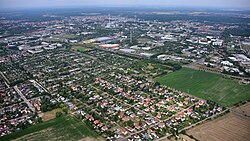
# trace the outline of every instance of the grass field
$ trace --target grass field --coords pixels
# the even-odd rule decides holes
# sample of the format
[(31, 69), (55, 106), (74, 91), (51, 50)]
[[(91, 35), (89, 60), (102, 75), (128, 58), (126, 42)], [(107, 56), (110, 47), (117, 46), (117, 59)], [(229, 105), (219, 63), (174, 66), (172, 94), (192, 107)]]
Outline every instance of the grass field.
[(42, 117), (43, 121), (46, 121), (56, 118), (56, 113), (58, 112), (62, 112), (62, 109), (58, 108), (59, 109), (55, 109), (51, 111), (45, 112)]
[(89, 50), (89, 49), (82, 47), (81, 47), (77, 49), (77, 51), (82, 52)]
[(30, 127), (22, 131), (11, 134), (0, 138), (0, 141), (17, 140), (39, 141), (54, 140), (67, 141), (72, 140), (70, 141), (85, 140), (96, 140), (100, 140), (96, 138), (98, 137), (98, 135), (85, 126), (81, 121), (73, 117), (67, 116), (69, 117), (62, 117), (58, 118), (39, 124)]
[(250, 98), (250, 86), (248, 85), (241, 85), (237, 82), (239, 81), (224, 78), (217, 74), (213, 74), (211, 73), (194, 70), (186, 68), (184, 68), (180, 70), (155, 79), (158, 82), (185, 92), (203, 99), (210, 100), (214, 101), (224, 106), (229, 106), (229, 107), (241, 101), (249, 100)]
[(90, 50), (89, 48), (86, 48), (82, 46), (78, 45), (74, 46), (73, 46), (70, 48), (74, 51), (82, 52)]

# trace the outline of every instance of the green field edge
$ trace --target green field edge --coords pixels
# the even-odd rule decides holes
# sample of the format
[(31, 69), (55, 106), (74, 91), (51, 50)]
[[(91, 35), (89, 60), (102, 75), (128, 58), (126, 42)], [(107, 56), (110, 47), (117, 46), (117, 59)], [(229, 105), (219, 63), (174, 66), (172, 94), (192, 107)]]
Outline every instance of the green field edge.
[(38, 132), (45, 129), (55, 126), (60, 125), (58, 124), (63, 124), (68, 120), (71, 118), (71, 120), (75, 120), (76, 121), (80, 123), (78, 124), (82, 124), (82, 127), (88, 132), (85, 132), (89, 138), (90, 137), (96, 138), (100, 136), (95, 132), (87, 127), (84, 123), (75, 117), (71, 116), (62, 116), (64, 117), (59, 117), (45, 122), (34, 125), (31, 126), (23, 130), (17, 131), (15, 132), (2, 137), (0, 137), (0, 141), (8, 141), (12, 140), (17, 139), (26, 135), (28, 135), (32, 133)]
[[(196, 70), (188, 68), (182, 68), (182, 69), (171, 73), (154, 78), (154, 81), (159, 83), (173, 88), (184, 92), (202, 99), (209, 100), (213, 101), (223, 106), (227, 107), (231, 107), (250, 100), (250, 86), (248, 85), (239, 85), (238, 81), (227, 78), (222, 77), (222, 75), (213, 73)], [(204, 75), (201, 77), (204, 77), (212, 81), (209, 83), (208, 81), (207, 86), (202, 82), (205, 82), (201, 80), (197, 80), (191, 81), (184, 77), (190, 73), (195, 73), (199, 75)], [(219, 87), (218, 88), (218, 90), (214, 90), (214, 87), (218, 86), (223, 85), (220, 83), (224, 83), (229, 84), (233, 87), (231, 88), (225, 87), (227, 88)], [(243, 96), (238, 96), (236, 90), (243, 93)], [(227, 89), (224, 91), (230, 91), (226, 94), (222, 93), (218, 93), (224, 90), (222, 89)], [(203, 87), (208, 87), (208, 89), (206, 90), (201, 89), (196, 85)], [(214, 91), (210, 91), (211, 95), (206, 95), (202, 93), (208, 93), (210, 89)], [(229, 100), (224, 100), (226, 96), (230, 96)], [(234, 95), (235, 93), (235, 98), (230, 98)], [(220, 97), (223, 100), (219, 100)], [(183, 78), (179, 77), (183, 76)], [(243, 90), (240, 89), (242, 88)]]

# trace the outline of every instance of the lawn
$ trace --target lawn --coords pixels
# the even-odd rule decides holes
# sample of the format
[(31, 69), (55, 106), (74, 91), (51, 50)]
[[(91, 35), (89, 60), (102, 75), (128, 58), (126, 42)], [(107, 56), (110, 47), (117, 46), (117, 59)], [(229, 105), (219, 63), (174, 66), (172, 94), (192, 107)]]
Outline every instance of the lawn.
[(89, 49), (82, 47), (81, 47), (77, 49), (77, 51), (82, 52), (89, 50)]
[(86, 48), (82, 46), (77, 46), (79, 45), (75, 46), (72, 46), (71, 50), (72, 49), (74, 51), (82, 52), (90, 50), (88, 49), (90, 48)]
[(39, 124), (30, 127), (26, 129), (0, 138), (0, 140), (6, 141), (15, 139), (20, 140), (30, 140), (34, 141), (57, 140), (65, 141), (72, 140), (81, 140), (87, 138), (94, 140), (97, 140), (98, 135), (85, 126), (81, 121), (73, 117), (69, 116), (65, 117), (62, 117), (58, 118)]
[(214, 101), (221, 105), (229, 107), (241, 101), (245, 101), (250, 99), (250, 86), (248, 85), (239, 85), (238, 81), (225, 78), (224, 79), (221, 75), (200, 71), (194, 70), (186, 68), (182, 68), (184, 69), (156, 78), (155, 81), (156, 81), (166, 85), (185, 92), (203, 99), (210, 100)]

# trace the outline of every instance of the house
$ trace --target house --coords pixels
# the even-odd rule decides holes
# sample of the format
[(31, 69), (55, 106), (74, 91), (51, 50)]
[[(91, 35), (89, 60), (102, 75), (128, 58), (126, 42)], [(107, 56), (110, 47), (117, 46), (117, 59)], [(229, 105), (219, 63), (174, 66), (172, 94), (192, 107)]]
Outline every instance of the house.
[(171, 122), (175, 123), (173, 122), (176, 122), (175, 118), (173, 118), (172, 117)]
[(162, 121), (159, 125), (160, 128), (164, 128), (165, 126), (165, 125)]
[(205, 102), (206, 101), (203, 100), (199, 101), (199, 105), (202, 106)]
[(131, 118), (134, 118), (135, 116), (134, 112), (133, 114), (130, 115)]
[(145, 112), (149, 112), (149, 108), (148, 107), (144, 109)]
[(142, 127), (139, 126), (139, 122), (135, 122), (137, 123), (134, 123), (134, 127), (138, 130)]
[(183, 113), (181, 113), (180, 116), (181, 118), (185, 118), (185, 114)]
[(98, 127), (102, 127), (103, 125), (104, 124), (100, 123), (96, 126)]
[(180, 116), (177, 115), (175, 118), (176, 120), (180, 120)]
[(160, 119), (161, 119), (161, 114), (162, 113), (158, 112), (156, 117)]
[(108, 127), (106, 126), (104, 126), (101, 128), (102, 132), (108, 130)]
[(123, 118), (123, 112), (120, 112), (118, 117), (121, 118)]
[(176, 110), (172, 107), (170, 107), (167, 109), (171, 112), (174, 112)]
[(94, 123), (94, 124), (98, 124), (99, 122), (99, 120), (95, 120)]
[(129, 128), (127, 129), (129, 132), (133, 132), (135, 130), (131, 127), (127, 127)]
[(127, 139), (129, 140), (127, 141), (134, 141), (132, 137), (131, 137)]
[(127, 135), (128, 134), (127, 129), (126, 131), (125, 129), (121, 131), (123, 135)]
[(127, 116), (125, 116), (121, 119), (124, 121), (128, 121), (129, 119), (129, 117)]
[(220, 112), (224, 109), (222, 107), (218, 107), (217, 110), (219, 112)]
[(140, 137), (137, 133), (136, 135), (135, 133), (134, 138), (139, 139)]

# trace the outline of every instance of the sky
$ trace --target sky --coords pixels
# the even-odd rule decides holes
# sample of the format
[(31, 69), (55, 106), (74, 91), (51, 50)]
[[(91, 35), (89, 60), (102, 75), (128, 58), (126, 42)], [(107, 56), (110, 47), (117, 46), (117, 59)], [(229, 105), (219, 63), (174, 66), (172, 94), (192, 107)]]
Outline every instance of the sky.
[(206, 7), (233, 8), (239, 8), (250, 9), (250, 0), (0, 0), (0, 8), (29, 8), (50, 7), (63, 7), (84, 6), (151, 6), (172, 7), (180, 7), (178, 6), (185, 7)]

